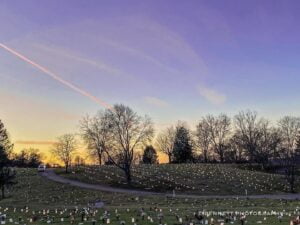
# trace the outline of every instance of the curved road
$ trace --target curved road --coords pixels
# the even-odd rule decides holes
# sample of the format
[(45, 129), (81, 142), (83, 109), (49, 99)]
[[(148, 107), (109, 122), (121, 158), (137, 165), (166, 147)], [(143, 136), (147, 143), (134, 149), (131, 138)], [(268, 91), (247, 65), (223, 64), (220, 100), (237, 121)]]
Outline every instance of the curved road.
[[(45, 170), (47, 171), (39, 174), (44, 177), (48, 179), (53, 181), (78, 187), (87, 189), (103, 191), (107, 192), (120, 193), (136, 195), (145, 196), (153, 196), (170, 197), (174, 197), (171, 193), (162, 193), (146, 191), (117, 188), (103, 185), (93, 184), (89, 184), (65, 178), (56, 174), (53, 170)], [(218, 195), (213, 195), (205, 196), (199, 195), (177, 194), (174, 196), (180, 198), (187, 198), (210, 199), (223, 199), (238, 198), (243, 199), (247, 198), (252, 199), (277, 199), (296, 200), (300, 200), (300, 194), (275, 194), (253, 195), (244, 196), (238, 195), (224, 195), (226, 196)]]

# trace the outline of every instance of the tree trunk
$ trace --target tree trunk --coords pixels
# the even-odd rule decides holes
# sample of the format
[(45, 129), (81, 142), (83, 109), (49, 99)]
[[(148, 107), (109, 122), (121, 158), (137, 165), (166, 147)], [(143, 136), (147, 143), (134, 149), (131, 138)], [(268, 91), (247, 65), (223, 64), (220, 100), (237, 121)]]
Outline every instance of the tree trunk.
[(172, 164), (171, 154), (168, 154), (169, 165), (171, 162)]
[(131, 171), (130, 166), (126, 166), (124, 170), (127, 182), (128, 185), (131, 185), (132, 178), (131, 175)]
[(207, 163), (208, 162), (207, 151), (208, 150), (204, 150), (203, 155), (204, 153), (204, 162)]
[(220, 154), (219, 153), (221, 163), (225, 162), (224, 161), (224, 156), (222, 151)]
[(102, 156), (99, 152), (98, 155), (99, 166), (103, 165), (102, 164)]
[(295, 185), (295, 174), (296, 170), (293, 164), (291, 167), (291, 169), (290, 174), (291, 172), (290, 177), (291, 175), (290, 179), (290, 183), (289, 181), (290, 185), (290, 192), (293, 193), (295, 192), (294, 187), (295, 187), (294, 183)]
[(3, 200), (5, 197), (5, 189), (4, 184), (1, 188), (1, 192), (2, 194), (1, 195)]
[(65, 173), (68, 173), (68, 164), (66, 164), (65, 167)]
[(131, 176), (131, 172), (127, 172), (126, 175), (127, 182), (130, 186), (131, 184), (131, 180), (132, 180)]
[(291, 181), (290, 186), (290, 191), (291, 193), (295, 193), (294, 186), (294, 181), (295, 180)]
[(126, 175), (128, 185), (129, 184), (131, 184), (131, 173), (129, 171)]

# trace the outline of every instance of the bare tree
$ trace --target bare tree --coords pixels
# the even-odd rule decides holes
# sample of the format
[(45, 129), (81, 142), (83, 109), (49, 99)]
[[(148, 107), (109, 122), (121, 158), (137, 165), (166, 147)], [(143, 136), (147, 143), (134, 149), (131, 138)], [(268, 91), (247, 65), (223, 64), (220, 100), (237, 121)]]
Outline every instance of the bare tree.
[(204, 162), (206, 163), (208, 162), (208, 158), (209, 150), (211, 145), (210, 132), (210, 128), (208, 123), (206, 119), (204, 118), (202, 118), (200, 122), (199, 122), (196, 127), (195, 135), (194, 135), (196, 140), (195, 143), (198, 148), (202, 151), (203, 159), (204, 157)]
[(226, 115), (225, 114), (221, 114), (217, 117), (215, 117), (211, 115), (208, 115), (205, 119), (207, 122), (209, 131), (210, 139), (214, 152), (218, 155), (221, 162), (224, 162), (225, 151), (228, 149), (228, 143), (229, 137), (231, 130), (230, 131), (231, 122), (230, 118)]
[(285, 175), (286, 179), (289, 184), (290, 188), (290, 192), (295, 192), (296, 173), (297, 167), (296, 154), (297, 156), (296, 150), (297, 152), (297, 144), (299, 136), (300, 128), (300, 118), (298, 117), (297, 117), (286, 116), (281, 119), (280, 119), (278, 123), (281, 134), (282, 140), (281, 144), (282, 150), (281, 154), (282, 160), (283, 165), (285, 170)]
[(140, 116), (130, 108), (121, 104), (119, 105), (115, 105), (112, 110), (106, 110), (103, 120), (107, 121), (109, 125), (109, 130), (110, 136), (109, 147), (105, 148), (104, 150), (107, 155), (110, 162), (111, 162), (119, 168), (124, 171), (128, 184), (130, 184), (132, 179), (131, 174), (131, 169), (134, 159), (136, 150), (140, 150), (150, 141), (153, 136), (154, 130), (150, 118), (146, 116), (142, 117)]
[(55, 157), (63, 162), (65, 167), (65, 172), (68, 173), (68, 168), (70, 167), (72, 160), (73, 153), (75, 152), (77, 144), (77, 142), (74, 135), (72, 134), (66, 134), (59, 137), (58, 138), (57, 143), (55, 143), (53, 148), (52, 151), (52, 152)]
[(260, 128), (260, 133), (261, 133), (257, 146), (254, 156), (256, 161), (257, 162), (261, 164), (263, 169), (266, 169), (268, 164), (269, 164), (269, 159), (279, 156), (280, 147), (281, 139), (279, 130), (273, 127), (271, 127), (269, 121), (263, 119)]
[(170, 127), (163, 131), (159, 134), (156, 140), (156, 144), (158, 148), (159, 151), (167, 155), (170, 164), (172, 162), (172, 158), (174, 145), (176, 131), (172, 125), (171, 127)]
[(109, 131), (110, 128), (107, 120), (104, 119), (105, 115), (104, 116), (104, 112), (100, 111), (93, 117), (85, 116), (80, 122), (80, 127), (83, 140), (84, 140), (88, 147), (89, 153), (92, 158), (96, 158), (100, 166), (101, 164), (102, 166), (103, 158), (103, 157), (109, 141), (111, 133)]
[(278, 154), (279, 150), (279, 146), (281, 141), (280, 135), (278, 129), (271, 126), (269, 121), (263, 118), (259, 118), (256, 112), (250, 111), (240, 111), (239, 114), (235, 116), (235, 140), (237, 144), (240, 148), (244, 149), (249, 158), (249, 161), (252, 162), (260, 163), (263, 169), (266, 169), (270, 158), (274, 157)]
[(79, 155), (78, 154), (75, 158), (74, 163), (75, 161), (75, 166), (77, 167), (85, 165), (85, 161), (84, 158), (83, 158)]
[(247, 111), (243, 111), (239, 112), (239, 114), (235, 116), (234, 120), (235, 128), (235, 134), (236, 140), (238, 144), (241, 148), (245, 149), (246, 153), (250, 158), (250, 161), (254, 161), (257, 154), (258, 144), (262, 134), (261, 131), (262, 120), (258, 119), (257, 114), (256, 112), (253, 112), (249, 110)]
[(229, 148), (233, 156), (233, 161), (237, 163), (237, 162), (241, 162), (245, 160), (244, 156), (245, 150), (240, 146), (239, 142), (239, 138), (237, 134), (235, 134), (230, 138), (229, 143)]
[(281, 119), (280, 119), (278, 123), (281, 133), (283, 140), (282, 144), (285, 149), (289, 151), (286, 153), (290, 155), (291, 154), (297, 149), (297, 142), (300, 130), (300, 118), (298, 117), (286, 116)]

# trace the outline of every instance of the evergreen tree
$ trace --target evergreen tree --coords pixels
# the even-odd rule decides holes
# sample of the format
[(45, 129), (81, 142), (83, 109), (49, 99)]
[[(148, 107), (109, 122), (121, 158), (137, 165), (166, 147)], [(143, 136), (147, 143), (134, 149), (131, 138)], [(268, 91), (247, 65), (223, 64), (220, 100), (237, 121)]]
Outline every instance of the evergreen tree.
[(0, 144), (0, 169), (6, 165), (7, 165), (8, 161), (7, 153), (6, 152), (3, 146)]
[[(11, 154), (13, 146), (14, 145), (10, 142), (8, 133), (4, 126), (4, 125), (0, 119), (0, 145), (2, 148), (2, 153), (0, 153), (1, 154), (5, 154), (5, 161), (7, 161), (10, 154)], [(3, 156), (4, 158), (4, 155), (1, 155), (1, 157)]]
[(193, 159), (193, 152), (192, 143), (189, 130), (184, 126), (183, 125), (179, 125), (176, 129), (176, 133), (175, 138), (173, 152), (173, 162), (176, 163), (184, 163), (191, 162)]
[(15, 171), (9, 167), (9, 160), (8, 156), (11, 152), (13, 146), (10, 141), (9, 138), (8, 134), (5, 128), (4, 129), (4, 124), (3, 124), (0, 119), (0, 187), (2, 199), (5, 197), (5, 188), (9, 186), (14, 184), (14, 179), (16, 175)]
[(158, 162), (158, 158), (157, 153), (153, 146), (151, 145), (147, 146), (146, 147), (143, 154), (142, 158), (142, 162), (145, 164), (157, 164)]

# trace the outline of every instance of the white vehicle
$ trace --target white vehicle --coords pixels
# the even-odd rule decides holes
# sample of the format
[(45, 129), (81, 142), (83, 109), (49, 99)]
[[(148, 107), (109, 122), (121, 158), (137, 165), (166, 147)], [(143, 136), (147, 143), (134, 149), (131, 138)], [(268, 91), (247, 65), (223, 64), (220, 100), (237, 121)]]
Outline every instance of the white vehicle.
[(38, 166), (38, 172), (45, 172), (46, 168), (46, 165), (42, 164)]

